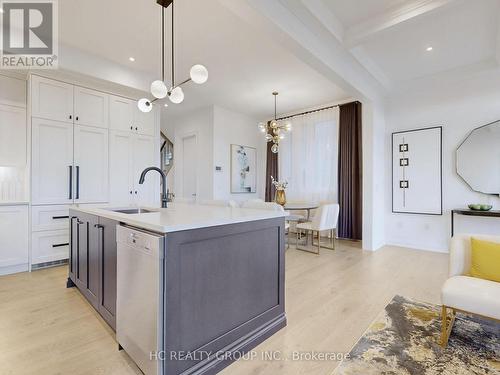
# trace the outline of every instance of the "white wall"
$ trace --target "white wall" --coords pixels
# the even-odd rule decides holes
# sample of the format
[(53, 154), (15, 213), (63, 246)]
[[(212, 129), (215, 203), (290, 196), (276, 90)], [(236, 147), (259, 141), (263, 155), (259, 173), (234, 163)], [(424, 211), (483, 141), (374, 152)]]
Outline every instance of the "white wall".
[[(258, 131), (257, 126), (258, 121), (240, 113), (228, 110), (218, 106), (209, 106), (183, 116), (172, 118), (168, 118), (168, 111), (163, 111), (162, 122), (162, 128), (165, 133), (170, 135), (174, 141), (174, 168), (169, 174), (169, 186), (178, 197), (182, 197), (182, 186), (183, 160), (182, 139), (187, 136), (196, 135), (197, 141), (197, 173), (198, 181), (196, 194), (198, 199), (216, 199), (227, 200), (231, 199), (240, 201), (264, 196), (266, 146), (264, 138)], [(258, 170), (257, 183), (257, 192), (253, 194), (230, 194), (230, 144), (240, 144), (257, 148), (257, 166)], [(215, 166), (220, 166), (222, 170), (216, 171)]]
[[(472, 129), (496, 120), (500, 120), (500, 75), (481, 74), (461, 82), (398, 95), (388, 102), (386, 116), (386, 161), (385, 165), (386, 175), (386, 242), (391, 244), (437, 251), (447, 251), (450, 235), (450, 209), (461, 208), (470, 203), (476, 202), (493, 204), (495, 209), (500, 209), (500, 198), (474, 192), (457, 176), (455, 169), (455, 150)], [(390, 142), (391, 132), (411, 129), (443, 125), (443, 198), (444, 216), (437, 216), (406, 214), (395, 214), (391, 212), (391, 157)], [(500, 221), (496, 219), (467, 218), (462, 216), (456, 216), (456, 232), (500, 234)]]
[(363, 157), (363, 220), (362, 225), (363, 236), (362, 245), (364, 250), (369, 250), (373, 251), (379, 249), (386, 243), (385, 232), (385, 190), (384, 190), (386, 170), (385, 169), (385, 155), (384, 150), (386, 146), (385, 137), (385, 126), (384, 107), (380, 104), (376, 104), (365, 102), (362, 105), (362, 135)]
[[(266, 143), (264, 138), (257, 128), (258, 121), (245, 115), (225, 109), (216, 105), (214, 108), (214, 127), (213, 131), (214, 141), (214, 191), (214, 199), (243, 201), (245, 200), (264, 197), (266, 158)], [(243, 145), (253, 147), (257, 149), (257, 189), (256, 193), (246, 193), (232, 194), (230, 191), (230, 144)], [(222, 171), (215, 171), (216, 166), (222, 167)]]

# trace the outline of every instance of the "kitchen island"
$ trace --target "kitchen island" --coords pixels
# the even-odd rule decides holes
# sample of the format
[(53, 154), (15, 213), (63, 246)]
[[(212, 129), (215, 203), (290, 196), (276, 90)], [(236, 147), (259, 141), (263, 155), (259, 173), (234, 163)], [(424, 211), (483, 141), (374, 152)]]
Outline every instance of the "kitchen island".
[(70, 257), (68, 287), (76, 286), (109, 325), (115, 330), (118, 343), (131, 357), (145, 374), (212, 374), (216, 373), (286, 325), (284, 296), (284, 212), (198, 205), (172, 204), (167, 208), (145, 208), (141, 211), (133, 208), (90, 207), (86, 205), (72, 206), (70, 210)]

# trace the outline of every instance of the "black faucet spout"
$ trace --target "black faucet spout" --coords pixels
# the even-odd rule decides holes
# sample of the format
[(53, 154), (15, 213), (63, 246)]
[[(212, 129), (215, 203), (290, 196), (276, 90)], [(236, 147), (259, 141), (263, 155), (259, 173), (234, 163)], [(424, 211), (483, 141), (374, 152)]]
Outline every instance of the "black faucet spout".
[(160, 174), (162, 181), (162, 194), (161, 198), (162, 204), (162, 208), (167, 208), (167, 179), (166, 175), (160, 168), (156, 167), (147, 167), (149, 168), (144, 169), (141, 175), (139, 180), (139, 184), (143, 184), (145, 180), (145, 177), (148, 172), (152, 170), (157, 172)]

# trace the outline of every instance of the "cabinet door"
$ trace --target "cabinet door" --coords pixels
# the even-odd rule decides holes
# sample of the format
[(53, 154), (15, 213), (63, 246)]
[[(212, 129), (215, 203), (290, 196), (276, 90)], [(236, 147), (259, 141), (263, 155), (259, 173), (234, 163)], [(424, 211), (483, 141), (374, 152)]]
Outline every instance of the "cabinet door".
[(110, 130), (110, 140), (109, 144), (110, 150), (109, 154), (110, 176), (110, 190), (109, 199), (110, 203), (118, 205), (128, 205), (132, 203), (134, 190), (133, 187), (134, 183), (133, 178), (133, 140), (134, 136), (129, 132), (116, 131)]
[(4, 105), (0, 105), (0, 165), (5, 166), (20, 166), (24, 167), (26, 164), (26, 146), (27, 142), (26, 131), (26, 112), (24, 108)]
[(68, 84), (58, 81), (40, 77), (38, 76), (32, 76), (31, 85), (32, 83), (32, 94), (31, 98), (32, 104), (32, 116), (52, 120), (73, 122), (73, 85)]
[(137, 132), (138, 134), (154, 136), (155, 134), (156, 112), (155, 107), (151, 112), (145, 113), (139, 110), (136, 105), (134, 108), (134, 119), (133, 130)]
[(136, 106), (136, 102), (128, 99), (116, 96), (110, 96), (110, 128), (115, 130), (128, 131), (132, 131), (134, 126), (133, 127), (134, 117), (134, 113)]
[(98, 305), (99, 285), (99, 231), (97, 227), (98, 221), (98, 217), (93, 215), (84, 214), (79, 212), (76, 221), (77, 228), (76, 233), (77, 237), (76, 265), (76, 278), (75, 283), (80, 290), (92, 305), (97, 309)]
[(54, 231), (50, 231), (32, 232), (32, 241), (31, 264), (36, 265), (42, 263), (51, 262), (66, 259), (69, 257), (69, 247), (68, 230), (58, 230)]
[(72, 176), (74, 175), (73, 164), (73, 124), (69, 123), (33, 118), (32, 121), (32, 204), (36, 205), (45, 204), (66, 204), (71, 203), (74, 196), (72, 181)]
[(117, 221), (99, 217), (100, 241), (99, 265), (100, 269), (99, 273), (100, 277), (99, 302), (98, 311), (107, 323), (114, 329), (116, 325), (116, 299), (117, 277), (117, 252), (116, 231)]
[(159, 203), (159, 193), (160, 179), (158, 173), (150, 172), (146, 177), (145, 181), (142, 185), (138, 183), (141, 173), (146, 167), (157, 166), (157, 154), (159, 154), (159, 150), (156, 150), (155, 140), (153, 137), (145, 136), (136, 136), (134, 139), (134, 176), (134, 193), (137, 205), (154, 205)]
[(76, 124), (105, 128), (109, 128), (109, 95), (101, 92), (76, 86), (74, 88), (74, 120)]
[(108, 201), (108, 130), (106, 129), (77, 125), (75, 125), (74, 148), (75, 184), (75, 202), (82, 203), (102, 203)]
[(0, 275), (11, 272), (7, 267), (11, 268), (15, 266), (24, 266), (27, 271), (29, 261), (28, 244), (28, 206), (4, 206), (0, 208)]

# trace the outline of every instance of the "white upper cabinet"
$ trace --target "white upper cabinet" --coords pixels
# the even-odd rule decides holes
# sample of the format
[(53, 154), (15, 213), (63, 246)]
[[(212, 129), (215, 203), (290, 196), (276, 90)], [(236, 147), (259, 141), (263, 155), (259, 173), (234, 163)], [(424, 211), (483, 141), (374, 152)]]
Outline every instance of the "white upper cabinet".
[(135, 136), (128, 131), (128, 132), (110, 130), (109, 152), (110, 158), (109, 164), (110, 168), (110, 193), (109, 197), (110, 203), (120, 205), (127, 205), (132, 203), (134, 194), (134, 184), (133, 161), (134, 155), (133, 151), (134, 139)]
[(77, 125), (74, 126), (74, 163), (75, 175), (74, 179), (75, 203), (96, 203), (107, 202), (108, 198), (109, 175), (108, 172), (108, 130), (99, 128)]
[[(4, 206), (0, 208), (0, 275), (8, 273), (13, 271), (12, 267), (16, 266), (24, 266), (24, 269), (18, 269), (14, 271), (27, 270), (29, 259), (28, 236), (28, 206)], [(10, 272), (7, 267), (11, 267)]]
[(114, 130), (129, 131), (134, 131), (134, 114), (136, 106), (136, 102), (122, 97), (116, 96), (110, 96), (110, 128)]
[(155, 120), (156, 110), (153, 108), (152, 112), (145, 113), (140, 111), (137, 106), (135, 106), (134, 115), (134, 122), (133, 126), (135, 131), (139, 134), (154, 136), (155, 134)]
[(31, 98), (32, 104), (32, 116), (35, 117), (59, 121), (73, 122), (73, 92), (74, 86), (69, 84), (33, 75), (31, 80), (32, 86), (32, 93)]
[(148, 136), (137, 135), (134, 139), (133, 177), (135, 186), (134, 189), (134, 194), (136, 197), (136, 203), (140, 205), (151, 205), (158, 204), (159, 200), (159, 193), (160, 179), (158, 173), (154, 172), (151, 172), (147, 174), (144, 184), (138, 184), (139, 179), (142, 172), (145, 168), (158, 165), (156, 155), (159, 154), (159, 149), (156, 153), (155, 146), (155, 138)]
[(73, 124), (50, 120), (33, 118), (32, 121), (32, 204), (67, 204), (72, 203), (74, 192), (72, 178), (74, 173), (73, 162)]
[(74, 120), (76, 124), (105, 128), (109, 128), (109, 95), (105, 93), (77, 86), (74, 86)]
[(26, 147), (27, 140), (26, 135), (27, 131), (26, 120), (26, 112), (25, 108), (3, 105), (0, 104), (0, 165), (5, 166), (20, 166), (22, 167), (26, 165), (27, 145)]

